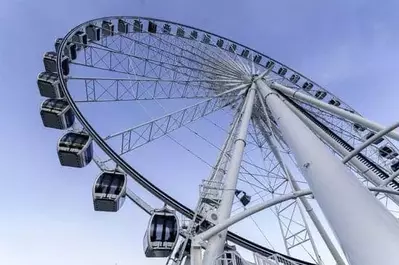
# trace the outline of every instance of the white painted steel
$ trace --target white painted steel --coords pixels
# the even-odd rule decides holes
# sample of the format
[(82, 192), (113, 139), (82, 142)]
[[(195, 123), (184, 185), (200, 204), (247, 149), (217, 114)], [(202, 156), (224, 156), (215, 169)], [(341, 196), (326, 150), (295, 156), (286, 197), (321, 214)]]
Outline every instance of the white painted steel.
[[(240, 123), (237, 129), (238, 133), (233, 146), (231, 158), (224, 181), (224, 189), (220, 205), (217, 212), (218, 218), (218, 222), (224, 221), (230, 217), (232, 207), (234, 199), (238, 176), (246, 142), (248, 128), (252, 113), (255, 97), (255, 84), (253, 83), (247, 94), (243, 111)], [(208, 240), (209, 241), (207, 249), (204, 254), (204, 260), (203, 264), (212, 265), (216, 258), (222, 254), (226, 240), (227, 230), (226, 230)]]
[(278, 204), (289, 200), (298, 198), (299, 197), (308, 195), (312, 194), (312, 190), (299, 190), (301, 191), (296, 191), (289, 194), (282, 195), (278, 197), (258, 204), (254, 206), (250, 207), (243, 211), (227, 219), (211, 228), (196, 236), (194, 240), (196, 242), (201, 242), (205, 241), (238, 222), (258, 212)]
[[(291, 104), (289, 102), (285, 102), (288, 107), (313, 131), (315, 133), (343, 157), (347, 156), (350, 152), (347, 150), (333, 139), (324, 131), (307, 118), (306, 116)], [(359, 158), (353, 157), (348, 163), (358, 169), (363, 174), (366, 179), (372, 183), (377, 186), (383, 186), (384, 181), (358, 159)], [(395, 195), (392, 194), (387, 196), (399, 206), (399, 196)], [(393, 190), (391, 186), (387, 188)]]
[[(332, 250), (331, 252), (335, 251), (333, 256), (338, 255), (336, 259), (338, 265), (345, 265), (341, 257), (329, 238), (326, 232), (322, 226), (320, 221), (315, 214), (311, 206), (305, 197), (300, 197), (297, 201), (302, 220), (304, 224), (307, 231), (308, 235), (310, 241), (317, 260), (318, 264), (323, 264), (319, 253), (312, 234), (307, 223), (306, 218), (304, 212), (304, 208), (309, 214), (309, 215), (321, 235), (323, 232), (322, 238), (327, 237), (326, 244), (330, 243), (333, 245), (328, 245)], [(283, 170), (286, 177), (293, 191), (297, 191), (300, 190), (299, 186), (292, 174), (290, 170), (284, 162), (279, 150), (277, 146), (277, 140), (275, 135), (267, 133), (264, 127), (265, 124), (259, 121), (257, 125), (268, 144), (279, 165)], [(272, 131), (270, 119), (269, 119), (264, 100), (258, 92), (258, 97), (261, 104), (263, 113), (268, 119), (267, 123), (269, 127), (270, 131)], [(289, 253), (289, 249), (285, 243), (286, 247), (287, 253)]]
[[(351, 121), (359, 124), (364, 126), (377, 132), (385, 129), (385, 127), (377, 123), (364, 118), (356, 114), (354, 114), (342, 109), (331, 105), (315, 98), (304, 94), (275, 82), (271, 83), (271, 88), (275, 89), (283, 93), (288, 96), (313, 105), (319, 107), (319, 108), (338, 115), (343, 117)], [(387, 136), (395, 140), (399, 141), (399, 134), (391, 131)]]
[[(335, 246), (320, 220), (317, 216), (309, 202), (304, 196), (298, 198), (302, 204), (309, 216), (319, 233), (326, 245), (337, 264), (338, 265), (346, 265), (338, 250)], [(266, 140), (273, 153), (280, 165), (283, 169), (286, 175), (290, 182), (293, 191), (299, 191), (300, 187), (299, 186), (288, 167), (286, 167), (282, 157), (277, 147), (277, 141), (274, 136), (270, 136), (265, 133), (263, 133)], [(319, 264), (322, 264), (319, 256), (317, 248), (314, 242), (313, 237), (309, 230), (309, 236), (316, 255), (318, 259)], [(304, 222), (307, 221), (303, 215)], [(306, 225), (308, 230), (307, 223)]]
[(268, 87), (262, 79), (256, 82), (282, 133), (287, 143), (290, 147), (317, 201), (330, 224), (350, 264), (355, 265), (374, 265), (378, 264), (391, 265), (397, 265), (397, 260), (394, 258), (399, 248), (399, 223), (394, 217), (358, 180), (326, 147), (316, 136), (285, 104), (278, 94)]

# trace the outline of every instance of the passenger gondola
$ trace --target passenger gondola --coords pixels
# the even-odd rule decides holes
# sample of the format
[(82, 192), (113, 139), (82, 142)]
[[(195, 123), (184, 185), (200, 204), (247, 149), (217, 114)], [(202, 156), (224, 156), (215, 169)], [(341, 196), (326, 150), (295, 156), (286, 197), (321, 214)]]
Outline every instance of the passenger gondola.
[(136, 19), (137, 20), (134, 20), (133, 24), (133, 28), (134, 32), (142, 32), (143, 30), (143, 25), (140, 21)]
[(268, 69), (273, 69), (273, 68), (275, 64), (273, 61), (269, 61), (267, 62), (265, 67)]
[(78, 51), (82, 49), (83, 48), (84, 50), (87, 46), (88, 40), (87, 34), (85, 32), (81, 31), (77, 31), (72, 37), (72, 41), (76, 44), (76, 50)]
[(60, 84), (58, 74), (49, 72), (43, 72), (38, 75), (37, 82), (40, 93), (41, 96), (49, 98), (63, 98), (64, 96)]
[[(66, 44), (63, 52), (65, 56), (66, 56), (71, 60), (75, 60), (77, 57), (77, 53), (76, 44), (75, 44), (71, 42), (67, 42)], [(59, 48), (63, 40), (62, 38), (57, 38), (55, 42), (55, 49), (58, 54)]]
[(157, 33), (157, 24), (155, 22), (149, 21), (148, 24), (148, 32), (156, 34), (154, 33)]
[(101, 29), (98, 27), (92, 24), (86, 26), (85, 30), (88, 38), (90, 41), (99, 41), (101, 38)]
[(149, 222), (148, 228), (145, 234), (144, 239), (144, 248), (145, 256), (151, 258), (151, 257), (155, 258), (168, 257), (172, 253), (175, 246), (178, 240), (179, 232), (179, 225), (178, 220), (174, 212), (165, 208), (159, 210), (155, 210), (152, 215)]
[(114, 26), (112, 22), (108, 21), (103, 21), (102, 24), (101, 29), (102, 27), (102, 36), (106, 37), (111, 36), (115, 35), (114, 34)]
[(285, 76), (286, 72), (287, 74), (287, 69), (283, 67), (280, 67), (278, 71), (278, 75), (283, 76)]
[(96, 180), (93, 186), (93, 202), (95, 211), (116, 212), (121, 208), (124, 202), (126, 194), (127, 179), (125, 174), (116, 170), (112, 171), (105, 171), (100, 174)]
[(235, 43), (231, 43), (233, 44), (230, 44), (229, 49), (230, 52), (235, 53), (237, 46)]
[[(56, 73), (57, 71), (57, 53), (52, 51), (50, 52), (46, 52), (43, 57), (43, 61), (46, 73), (47, 72), (52, 73)], [(68, 75), (69, 73), (69, 61), (68, 57), (64, 55), (62, 58), (61, 63), (62, 67), (62, 71), (64, 75)]]
[(394, 149), (388, 146), (383, 146), (379, 148), (379, 152), (380, 156), (385, 158), (388, 159), (392, 159), (399, 155), (398, 154)]
[(309, 82), (305, 82), (302, 86), (303, 89), (307, 91), (309, 91), (313, 88), (313, 84)]
[(249, 54), (249, 50), (248, 49), (244, 49), (243, 51), (242, 49), (241, 55), (242, 57), (247, 58)]
[(332, 105), (337, 107), (341, 105), (340, 101), (339, 101), (335, 99), (331, 99), (328, 103), (331, 105)]
[(180, 37), (184, 37), (185, 35), (185, 31), (182, 27), (178, 27), (176, 33), (177, 36)]
[(224, 43), (224, 40), (222, 39), (218, 39), (216, 45), (220, 48), (222, 48)]
[(68, 132), (64, 136), (60, 138), (57, 149), (59, 158), (61, 165), (65, 166), (81, 168), (85, 166), (90, 163), (93, 157), (93, 146), (92, 139), (86, 133)]
[(243, 205), (244, 207), (248, 205), (249, 204), (251, 200), (251, 196), (247, 195), (245, 191), (240, 190), (236, 190), (235, 193), (235, 195), (240, 201)]
[(353, 127), (356, 131), (361, 132), (365, 131), (366, 128), (363, 126), (357, 123), (355, 123), (354, 122)]
[(202, 42), (206, 44), (209, 44), (211, 39), (211, 36), (209, 34), (205, 33), (203, 36)]
[(40, 114), (42, 118), (43, 123), (45, 127), (64, 130), (71, 127), (74, 123), (75, 117), (69, 105), (66, 100), (60, 99), (46, 99), (41, 106)]
[(326, 97), (327, 93), (324, 91), (319, 90), (315, 93), (315, 97), (320, 100), (324, 99)]
[(261, 62), (262, 58), (262, 56), (260, 55), (256, 55), (253, 57), (253, 61), (258, 64)]
[(55, 45), (55, 51), (58, 53), (59, 48), (63, 40), (62, 38), (57, 38), (54, 45)]
[(196, 40), (198, 37), (198, 32), (195, 30), (193, 30), (190, 35), (190, 38), (194, 40)]
[(118, 32), (123, 34), (127, 34), (129, 31), (129, 24), (125, 21), (121, 19), (119, 19), (118, 22)]
[(289, 81), (290, 81), (295, 84), (299, 81), (300, 77), (300, 76), (296, 74), (292, 74), (290, 78), (289, 77)]
[(395, 172), (399, 170), (399, 160), (394, 161), (391, 165), (391, 168), (393, 172)]
[(163, 29), (164, 30), (162, 30), (164, 34), (170, 34), (171, 32), (171, 28), (170, 24), (164, 24)]

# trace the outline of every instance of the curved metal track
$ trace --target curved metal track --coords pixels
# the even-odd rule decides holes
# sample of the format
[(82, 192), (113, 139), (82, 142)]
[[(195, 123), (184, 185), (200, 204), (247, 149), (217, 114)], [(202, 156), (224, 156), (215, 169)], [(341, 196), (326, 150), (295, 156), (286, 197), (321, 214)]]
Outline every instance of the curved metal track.
[[(192, 219), (194, 216), (194, 211), (173, 198), (159, 188), (139, 173), (123, 159), (106, 143), (85, 118), (74, 101), (66, 86), (65, 80), (61, 78), (60, 83), (66, 98), (78, 120), (100, 148), (117, 164), (140, 185), (161, 200), (188, 218)], [(227, 239), (232, 242), (244, 248), (265, 256), (270, 256), (274, 254), (278, 254), (299, 264), (310, 265), (315, 265), (313, 263), (297, 259), (259, 245), (232, 232), (228, 232)], [(74, 28), (64, 37), (59, 50), (57, 58), (57, 71), (59, 76), (62, 76), (61, 57), (62, 52), (69, 39), (73, 36), (74, 33), (87, 24), (102, 20), (116, 19), (121, 18), (154, 20), (183, 26), (203, 32), (209, 33), (205, 31), (173, 22), (163, 20), (139, 17), (102, 17), (82, 23)], [(243, 47), (248, 47), (225, 38), (222, 38)], [(204, 221), (203, 226), (209, 226), (209, 223), (205, 222)], [(211, 33), (214, 36), (219, 36)], [(278, 63), (278, 62), (270, 58), (272, 60)], [(267, 58), (270, 57), (263, 55)]]

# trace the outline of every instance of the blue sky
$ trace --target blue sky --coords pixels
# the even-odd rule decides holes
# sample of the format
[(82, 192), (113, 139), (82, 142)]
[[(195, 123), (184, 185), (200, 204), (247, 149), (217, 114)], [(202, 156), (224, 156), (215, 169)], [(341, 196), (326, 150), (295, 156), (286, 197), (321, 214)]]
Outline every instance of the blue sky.
[[(98, 171), (93, 165), (81, 170), (60, 167), (55, 151), (59, 133), (42, 127), (39, 113), (41, 99), (36, 86), (36, 76), (42, 69), (42, 54), (53, 47), (55, 37), (61, 37), (77, 24), (96, 17), (115, 15), (135, 15), (162, 18), (202, 28), (241, 42), (285, 63), (321, 84), (367, 117), (387, 125), (397, 120), (397, 101), (399, 97), (396, 76), (399, 71), (399, 18), (396, 13), (399, 7), (398, 1), (385, 1), (377, 5), (372, 1), (335, 1), (328, 3), (317, 1), (163, 1), (107, 1), (103, 0), (65, 1), (8, 1), (0, 0), (0, 33), (0, 88), (3, 93), (0, 99), (0, 112), (2, 116), (1, 144), (4, 151), (0, 155), (2, 166), (3, 201), (0, 216), (0, 264), (15, 265), (30, 264), (34, 265), (95, 264), (102, 265), (117, 264), (163, 264), (163, 261), (144, 260), (142, 249), (142, 238), (148, 217), (136, 207), (128, 203), (116, 216), (92, 211), (91, 196), (91, 185)], [(193, 202), (192, 191), (179, 195)], [(159, 178), (161, 185), (170, 185), (169, 181)], [(172, 181), (185, 177), (181, 171)], [(179, 189), (170, 187), (176, 194)]]

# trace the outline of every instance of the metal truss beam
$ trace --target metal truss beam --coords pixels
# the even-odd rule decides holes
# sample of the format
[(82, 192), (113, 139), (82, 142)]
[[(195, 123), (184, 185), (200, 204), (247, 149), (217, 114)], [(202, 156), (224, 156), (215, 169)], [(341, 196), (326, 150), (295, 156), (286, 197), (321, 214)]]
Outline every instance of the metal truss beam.
[(118, 139), (121, 147), (119, 154), (124, 154), (152, 141), (159, 138), (188, 124), (225, 107), (239, 100), (237, 96), (236, 92), (248, 86), (249, 85), (244, 84), (211, 98), (200, 102), (156, 119), (123, 131), (106, 137), (105, 140)]
[[(85, 98), (76, 98), (76, 102), (80, 103), (89, 102), (129, 101), (142, 100), (167, 99), (176, 99), (180, 98), (193, 99), (208, 98), (215, 95), (213, 90), (201, 88), (201, 84), (208, 81), (181, 81), (157, 80), (111, 79), (107, 80), (94, 78), (80, 78), (78, 79), (71, 79), (84, 81), (85, 89)], [(190, 89), (185, 89), (186, 84), (191, 84)]]

